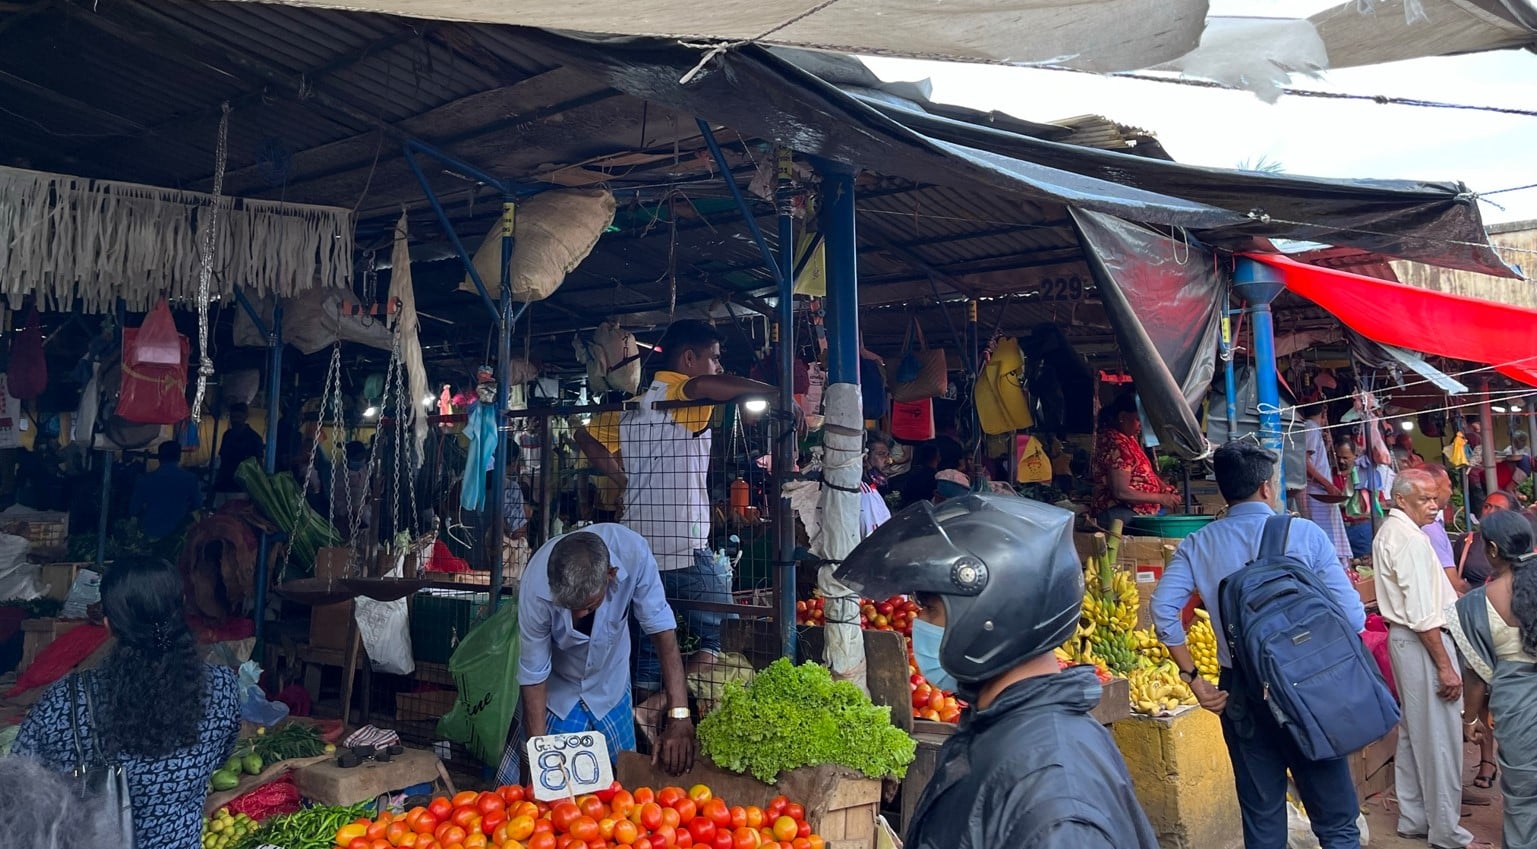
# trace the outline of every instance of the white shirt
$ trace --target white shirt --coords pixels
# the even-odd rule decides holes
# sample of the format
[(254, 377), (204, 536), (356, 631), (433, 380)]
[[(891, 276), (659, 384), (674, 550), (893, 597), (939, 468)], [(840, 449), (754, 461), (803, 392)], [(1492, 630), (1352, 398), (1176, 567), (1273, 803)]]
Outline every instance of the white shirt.
[(1380, 614), (1390, 623), (1406, 626), (1418, 633), (1436, 630), (1446, 626), (1445, 609), (1458, 598), (1427, 536), (1421, 528), (1400, 509), (1390, 511), (1373, 540), (1374, 581)]
[(659, 402), (680, 399), (687, 376), (662, 371), (638, 400), (638, 408), (624, 413), (619, 424), (620, 445), (628, 480), (624, 493), (623, 524), (642, 535), (649, 543), (661, 572), (683, 569), (693, 566), (695, 550), (707, 549), (711, 525), (707, 483), (712, 441), (708, 406), (658, 410), (653, 405)]

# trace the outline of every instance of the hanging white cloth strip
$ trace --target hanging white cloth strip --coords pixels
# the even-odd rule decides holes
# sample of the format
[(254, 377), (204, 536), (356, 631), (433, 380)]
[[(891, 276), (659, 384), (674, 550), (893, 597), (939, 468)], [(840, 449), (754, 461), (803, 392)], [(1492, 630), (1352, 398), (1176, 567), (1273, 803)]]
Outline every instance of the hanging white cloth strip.
[(399, 300), (399, 312), (395, 330), (398, 349), (409, 379), (409, 408), (412, 417), (414, 442), (411, 456), (411, 469), (413, 473), (420, 467), (426, 438), (428, 434), (427, 410), (423, 405), (431, 395), (427, 380), (419, 334), (419, 319), (415, 304), (414, 289), (410, 268), (408, 219), (404, 209), (395, 229), (395, 240), (392, 252), (390, 296)]
[(350, 209), (234, 198), (143, 185), (0, 167), (0, 294), (37, 296), (43, 309), (68, 310), (77, 302), (88, 313), (112, 313), (117, 298), (124, 298), (130, 311), (145, 311), (160, 297), (193, 301), (199, 296), (201, 261), (198, 220), (217, 205), (212, 296), (227, 297), (236, 282), (256, 296), (272, 294), (289, 297), (318, 285), (351, 287), (354, 220)]

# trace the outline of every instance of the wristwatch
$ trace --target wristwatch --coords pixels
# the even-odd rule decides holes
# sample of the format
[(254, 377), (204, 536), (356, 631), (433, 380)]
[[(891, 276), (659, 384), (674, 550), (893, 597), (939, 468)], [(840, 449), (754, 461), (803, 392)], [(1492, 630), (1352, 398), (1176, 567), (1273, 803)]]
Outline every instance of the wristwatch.
[(1196, 669), (1192, 669), (1188, 670), (1180, 670), (1178, 673), (1179, 678), (1189, 684), (1193, 684), (1193, 681), (1197, 678), (1199, 673)]
[(668, 717), (673, 720), (686, 720), (690, 719), (692, 715), (690, 709), (686, 707), (676, 707), (669, 710)]

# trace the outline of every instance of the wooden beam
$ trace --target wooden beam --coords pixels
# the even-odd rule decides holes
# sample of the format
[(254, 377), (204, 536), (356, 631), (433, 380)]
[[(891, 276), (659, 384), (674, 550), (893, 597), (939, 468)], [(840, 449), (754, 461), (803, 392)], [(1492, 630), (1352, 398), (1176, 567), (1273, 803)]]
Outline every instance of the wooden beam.
[(0, 85), (17, 90), (72, 112), (71, 119), (99, 122), (121, 130), (126, 134), (136, 134), (145, 132), (146, 128), (142, 125), (129, 119), (96, 107), (67, 95), (0, 69)]

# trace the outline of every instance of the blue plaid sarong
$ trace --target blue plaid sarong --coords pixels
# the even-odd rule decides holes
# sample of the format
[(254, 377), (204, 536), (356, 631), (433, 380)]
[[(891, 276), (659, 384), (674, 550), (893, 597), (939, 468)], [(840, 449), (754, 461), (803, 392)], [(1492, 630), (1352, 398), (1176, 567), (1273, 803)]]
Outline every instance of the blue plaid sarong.
[[(618, 751), (634, 751), (637, 747), (632, 700), (627, 690), (621, 701), (612, 711), (601, 717), (595, 716), (584, 702), (579, 702), (564, 720), (547, 711), (546, 734), (578, 733), (588, 731), (597, 731), (603, 734), (607, 742), (612, 760), (617, 760)], [(523, 707), (520, 701), (515, 718), (519, 729), (510, 738), (496, 776), (497, 783), (502, 786), (520, 783), (522, 765), (527, 738), (523, 732), (522, 713)]]

